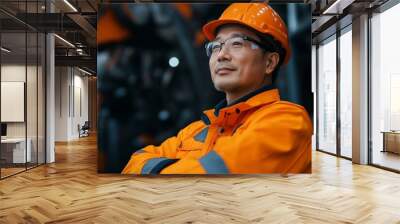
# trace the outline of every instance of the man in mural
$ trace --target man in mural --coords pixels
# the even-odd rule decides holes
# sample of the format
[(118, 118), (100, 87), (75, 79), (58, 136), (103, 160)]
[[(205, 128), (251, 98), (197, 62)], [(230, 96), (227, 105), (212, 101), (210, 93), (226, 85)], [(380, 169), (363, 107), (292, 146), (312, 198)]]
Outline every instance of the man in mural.
[(306, 111), (302, 106), (280, 100), (279, 92), (274, 83), (280, 67), (289, 61), (291, 53), (286, 25), (277, 13), (268, 5), (264, 3), (234, 3), (229, 6), (218, 19), (208, 23), (203, 27), (203, 31), (209, 42), (206, 46), (206, 52), (209, 57), (209, 64), (212, 80), (216, 90), (226, 93), (226, 99), (216, 105), (214, 109), (205, 111), (201, 120), (192, 123), (180, 131), (177, 135), (166, 140), (159, 146), (148, 146), (135, 152), (121, 173), (128, 174), (225, 174), (248, 173), (311, 173), (311, 146), (312, 124)]

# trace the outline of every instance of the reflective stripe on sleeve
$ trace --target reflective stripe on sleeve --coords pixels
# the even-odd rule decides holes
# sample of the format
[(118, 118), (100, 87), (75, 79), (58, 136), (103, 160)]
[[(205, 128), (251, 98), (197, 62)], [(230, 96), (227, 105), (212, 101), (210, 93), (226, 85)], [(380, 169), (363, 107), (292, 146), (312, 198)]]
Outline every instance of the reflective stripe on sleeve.
[(177, 159), (170, 159), (163, 157), (159, 157), (161, 158), (155, 158), (148, 160), (142, 168), (141, 173), (142, 174), (157, 174), (161, 172), (161, 170), (179, 160)]
[(200, 159), (200, 163), (208, 175), (209, 174), (229, 174), (229, 171), (225, 164), (225, 163), (221, 157), (213, 150), (212, 150)]
[(202, 130), (196, 135), (194, 137), (195, 140), (201, 142), (205, 142), (208, 132), (208, 127), (206, 127)]

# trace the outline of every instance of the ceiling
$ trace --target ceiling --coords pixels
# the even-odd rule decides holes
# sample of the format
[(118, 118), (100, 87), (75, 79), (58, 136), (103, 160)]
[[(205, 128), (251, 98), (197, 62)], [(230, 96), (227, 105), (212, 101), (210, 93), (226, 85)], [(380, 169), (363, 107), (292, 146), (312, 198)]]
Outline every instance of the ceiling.
[[(74, 45), (74, 47), (59, 38), (55, 38), (56, 54), (56, 62), (60, 65), (67, 64), (72, 62), (79, 66), (79, 62), (84, 66), (94, 71), (96, 70), (96, 55), (97, 51), (96, 40), (97, 15), (99, 3), (108, 3), (133, 2), (115, 0), (111, 1), (99, 0), (47, 0), (47, 6), (45, 0), (0, 0), (0, 15), (1, 29), (3, 33), (2, 38), (2, 45), (13, 51), (7, 56), (15, 56), (28, 55), (28, 58), (43, 46), (41, 45), (37, 46), (36, 40), (34, 36), (29, 34), (26, 41), (25, 35), (26, 28), (30, 32), (53, 32)], [(296, 0), (288, 1), (270, 0), (271, 3), (284, 3), (288, 2), (299, 3), (310, 3), (312, 12), (312, 23), (313, 40), (322, 35), (339, 20), (348, 15), (355, 15), (366, 10), (370, 10), (379, 6), (388, 1), (386, 0), (335, 0), (339, 3), (337, 5), (334, 0)], [(24, 49), (27, 41), (28, 45), (27, 50)]]
[[(96, 35), (97, 13), (98, 7), (97, 0), (47, 0), (47, 6), (45, 0), (0, 0), (0, 16), (2, 35), (2, 45), (12, 51), (7, 54), (7, 60), (12, 61), (24, 60), (26, 55), (28, 59), (36, 57), (36, 52), (43, 48), (42, 44), (36, 44), (37, 40), (36, 33), (47, 32), (53, 32), (62, 38), (55, 37), (55, 43), (56, 65), (61, 64), (66, 64), (71, 65), (72, 60), (76, 66), (84, 67), (92, 71), (96, 71)], [(63, 39), (75, 45), (74, 47), (62, 40)], [(45, 37), (39, 36), (39, 42)], [(68, 56), (72, 58), (60, 57), (58, 56)], [(28, 34), (24, 35), (27, 29)], [(81, 60), (82, 64), (78, 64)]]

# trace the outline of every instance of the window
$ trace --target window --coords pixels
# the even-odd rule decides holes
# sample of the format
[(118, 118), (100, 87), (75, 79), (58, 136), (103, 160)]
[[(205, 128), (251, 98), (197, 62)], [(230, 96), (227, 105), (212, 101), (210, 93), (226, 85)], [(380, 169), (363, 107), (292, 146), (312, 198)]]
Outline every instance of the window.
[(317, 104), (318, 112), (318, 142), (317, 149), (332, 153), (336, 153), (336, 83), (336, 36), (333, 36), (324, 43), (319, 45), (318, 52), (318, 100)]
[(345, 157), (352, 158), (352, 37), (351, 26), (345, 29), (340, 37), (340, 154)]
[(400, 32), (393, 27), (398, 27), (398, 21), (400, 21), (400, 4), (399, 4), (379, 14), (375, 14), (371, 19), (371, 70), (371, 109), (370, 113), (371, 119), (371, 129), (372, 151), (371, 158), (373, 164), (393, 169), (400, 170), (400, 105), (398, 97), (400, 94), (400, 64), (398, 60), (398, 52), (400, 52), (400, 45), (398, 40), (400, 39)]

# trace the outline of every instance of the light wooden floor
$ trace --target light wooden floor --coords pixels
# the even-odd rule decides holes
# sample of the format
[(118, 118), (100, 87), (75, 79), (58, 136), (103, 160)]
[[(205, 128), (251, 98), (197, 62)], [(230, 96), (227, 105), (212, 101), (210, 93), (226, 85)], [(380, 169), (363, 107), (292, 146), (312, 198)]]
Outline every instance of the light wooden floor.
[(10, 167), (5, 168), (1, 168), (1, 178), (4, 178), (17, 173), (25, 171), (27, 169), (31, 169), (37, 166), (36, 164), (28, 164), (27, 168), (26, 169), (24, 165), (20, 165), (19, 167), (14, 167), (8, 168)]
[(25, 167), (23, 168), (1, 168), (1, 177), (3, 178), (14, 174), (19, 172), (27, 170), (25, 168)]
[(204, 177), (200, 176), (178, 177), (137, 177), (96, 173), (96, 140), (92, 137), (67, 144), (56, 144), (56, 163), (39, 167), (0, 181), (0, 223), (168, 223), (308, 223), (400, 223), (400, 175), (368, 166), (351, 165), (351, 162), (318, 152), (314, 153), (313, 175), (295, 175), (287, 177), (276, 175), (241, 175), (225, 177)]

